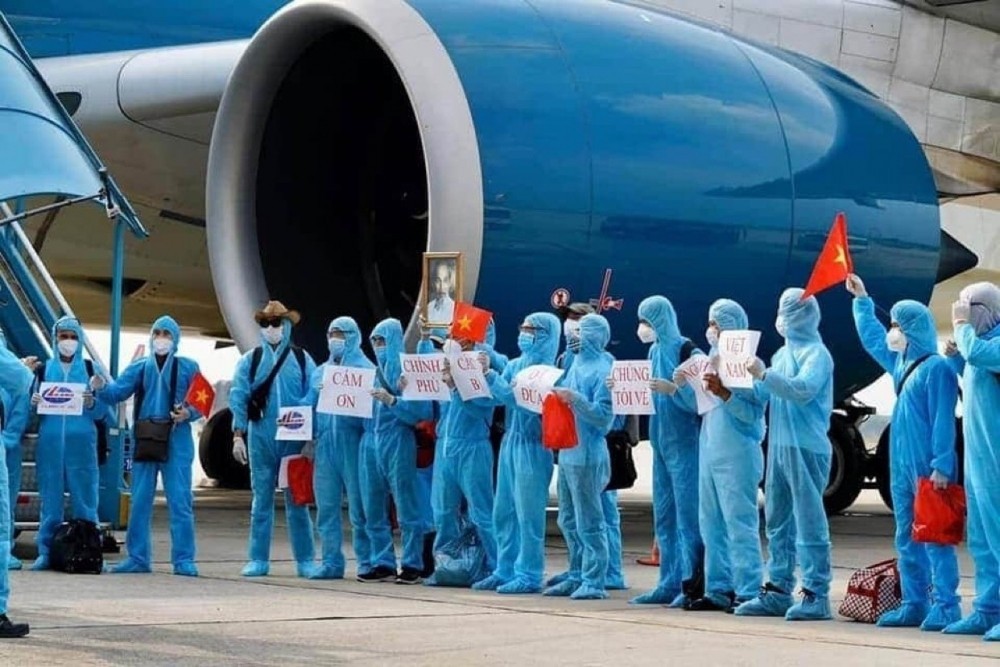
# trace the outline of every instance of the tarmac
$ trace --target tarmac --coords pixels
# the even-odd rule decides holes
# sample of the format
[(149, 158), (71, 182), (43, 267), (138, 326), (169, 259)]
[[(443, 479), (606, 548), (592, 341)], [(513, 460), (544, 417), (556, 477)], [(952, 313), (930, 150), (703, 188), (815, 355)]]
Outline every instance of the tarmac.
[[(910, 629), (882, 629), (843, 620), (794, 624), (780, 619), (743, 619), (716, 612), (694, 612), (628, 604), (628, 598), (654, 586), (658, 570), (634, 563), (649, 552), (652, 518), (648, 498), (629, 496), (621, 503), (629, 591), (613, 591), (609, 600), (580, 602), (538, 596), (507, 596), (465, 589), (355, 583), (353, 559), (348, 561), (348, 580), (312, 581), (296, 578), (280, 507), (276, 519), (270, 577), (241, 579), (248, 531), (249, 493), (205, 488), (196, 491), (199, 579), (173, 576), (169, 560), (169, 533), (163, 499), (159, 497), (154, 522), (155, 573), (135, 575), (71, 575), (53, 572), (12, 572), (11, 617), (32, 624), (28, 638), (0, 642), (0, 665), (273, 665), (277, 664), (370, 665), (738, 665), (807, 665), (811, 667), (857, 665), (957, 665), (998, 664), (1000, 645), (983, 642), (980, 637), (952, 637)], [(893, 557), (891, 516), (874, 492), (865, 492), (848, 514), (833, 518), (834, 606), (840, 605), (850, 574), (857, 568)], [(547, 546), (547, 572), (560, 572), (566, 563), (566, 548), (550, 511)], [(963, 544), (961, 564), (963, 605), (968, 611), (972, 594), (972, 568)], [(16, 553), (27, 560), (34, 556), (33, 533), (20, 537)]]

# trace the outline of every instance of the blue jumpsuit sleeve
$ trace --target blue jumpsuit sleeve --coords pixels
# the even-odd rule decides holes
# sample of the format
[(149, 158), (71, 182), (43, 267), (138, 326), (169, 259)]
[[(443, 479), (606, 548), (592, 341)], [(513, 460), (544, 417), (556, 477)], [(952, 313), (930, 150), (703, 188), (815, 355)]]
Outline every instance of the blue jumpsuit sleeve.
[(853, 312), (856, 328), (862, 344), (868, 354), (889, 374), (894, 372), (898, 355), (889, 349), (886, 342), (886, 330), (875, 314), (874, 301), (869, 297), (858, 297), (853, 300)]
[(696, 415), (698, 411), (697, 398), (694, 388), (688, 384), (679, 388), (677, 392), (669, 398), (676, 406), (682, 410)]
[(494, 399), (485, 397), (477, 398), (467, 401), (463, 401), (457, 390), (452, 390), (452, 401), (455, 402), (461, 401), (466, 412), (474, 417), (489, 420), (491, 417), (494, 406)]
[(995, 373), (1000, 372), (1000, 339), (985, 340), (976, 336), (975, 330), (971, 324), (963, 323), (955, 328), (955, 340), (962, 357), (966, 360), (967, 364)]
[(118, 379), (107, 384), (95, 394), (101, 401), (109, 405), (114, 405), (127, 400), (134, 394), (140, 382), (146, 366), (146, 359), (142, 358), (133, 362), (119, 375)]
[(960, 353), (950, 357), (945, 357), (949, 366), (956, 375), (961, 376), (964, 371), (966, 362)]
[(34, 381), (34, 375), (8, 348), (0, 346), (0, 388), (12, 396), (28, 393)]
[(323, 366), (319, 366), (312, 373), (309, 380), (309, 389), (303, 401), (303, 405), (311, 406), (315, 408), (318, 404), (320, 391), (317, 387), (322, 382), (324, 371)]
[(15, 449), (19, 447), (30, 416), (30, 396), (26, 391), (10, 396), (8, 401), (5, 401), (5, 418), (2, 435), (3, 444), (6, 449)]
[(931, 463), (931, 467), (948, 477), (952, 481), (956, 480), (957, 468), (955, 413), (958, 396), (958, 386), (956, 377), (947, 364), (936, 364), (930, 371), (927, 382), (928, 414), (933, 421), (930, 426), (933, 457)]
[(510, 381), (502, 374), (492, 371), (486, 375), (487, 382), (494, 398), (494, 405), (503, 405), (509, 407), (517, 407), (514, 389), (512, 389)]
[(421, 339), (418, 343), (416, 347), (416, 354), (431, 354), (435, 351), (433, 343), (428, 339)]
[(410, 426), (416, 426), (419, 422), (433, 419), (433, 404), (429, 401), (409, 401), (398, 397), (393, 405), (388, 407), (388, 410), (400, 421)]
[(246, 432), (248, 421), (247, 411), (251, 390), (249, 375), (249, 369), (252, 354), (248, 353), (241, 358), (236, 367), (230, 389), (229, 400), (229, 406), (233, 416), (233, 429)]
[(821, 353), (820, 349), (814, 348), (807, 351), (796, 375), (792, 377), (785, 377), (772, 370), (768, 369), (765, 375), (763, 382), (772, 394), (786, 400), (796, 403), (806, 403), (814, 399), (824, 387), (833, 371), (832, 359), (828, 356)]
[(305, 364), (305, 371), (302, 377), (303, 384), (300, 388), (301, 392), (298, 397), (298, 405), (313, 405), (308, 400), (313, 391), (313, 384), (312, 379), (317, 369), (316, 363), (308, 352), (303, 352)]
[(506, 367), (509, 362), (509, 358), (505, 355), (498, 353), (494, 348), (489, 348), (488, 355), (490, 359), (490, 367), (498, 372), (502, 372)]
[(614, 420), (613, 405), (611, 394), (604, 382), (600, 381), (596, 385), (593, 401), (589, 400), (581, 394), (577, 394), (572, 405), (573, 412), (586, 423), (605, 433), (609, 431)]
[(736, 419), (747, 424), (756, 424), (760, 418), (766, 401), (762, 394), (754, 389), (746, 389), (739, 388), (730, 390), (732, 395), (722, 406)]

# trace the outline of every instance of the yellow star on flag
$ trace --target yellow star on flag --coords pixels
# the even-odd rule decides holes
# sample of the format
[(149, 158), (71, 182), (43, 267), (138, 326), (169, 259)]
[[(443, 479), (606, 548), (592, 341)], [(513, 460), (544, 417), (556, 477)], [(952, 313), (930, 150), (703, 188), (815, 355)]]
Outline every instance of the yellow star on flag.
[(460, 326), (460, 330), (466, 331), (471, 330), (471, 326), (472, 320), (466, 315), (461, 319), (457, 321)]
[(199, 390), (196, 394), (197, 403), (201, 404), (206, 403), (208, 399), (208, 393), (204, 390)]
[(846, 267), (847, 263), (845, 251), (844, 247), (841, 245), (837, 245), (836, 250), (837, 254), (835, 259), (835, 263), (841, 264)]

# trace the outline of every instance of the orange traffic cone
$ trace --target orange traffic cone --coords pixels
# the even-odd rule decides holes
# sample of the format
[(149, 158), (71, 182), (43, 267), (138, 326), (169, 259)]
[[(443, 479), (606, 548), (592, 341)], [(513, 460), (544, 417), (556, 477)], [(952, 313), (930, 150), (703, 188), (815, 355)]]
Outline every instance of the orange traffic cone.
[(636, 560), (637, 564), (656, 567), (660, 566), (660, 554), (657, 541), (654, 539), (651, 550), (651, 555), (647, 558), (640, 558)]

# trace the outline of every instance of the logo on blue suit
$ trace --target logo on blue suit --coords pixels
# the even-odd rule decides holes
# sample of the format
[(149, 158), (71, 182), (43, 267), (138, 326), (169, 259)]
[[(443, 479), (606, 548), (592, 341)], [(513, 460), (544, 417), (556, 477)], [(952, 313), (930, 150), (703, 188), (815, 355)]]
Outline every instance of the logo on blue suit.
[(295, 411), (291, 411), (279, 418), (278, 423), (281, 426), (289, 430), (297, 430), (304, 427), (306, 419), (303, 413)]

